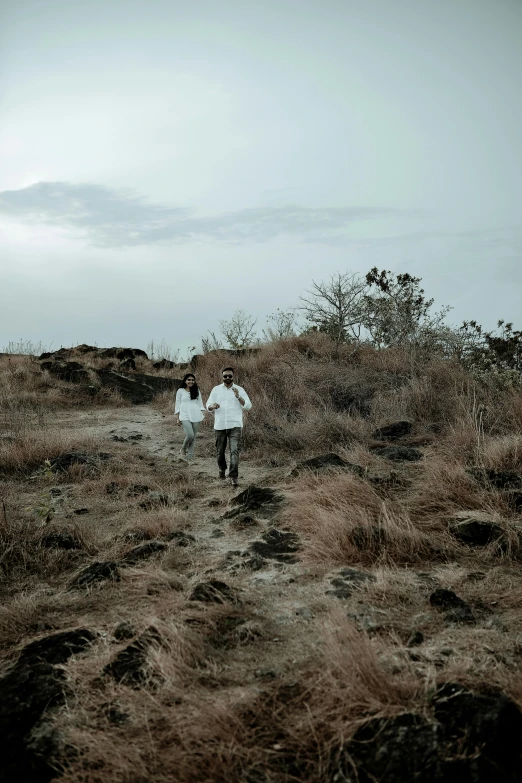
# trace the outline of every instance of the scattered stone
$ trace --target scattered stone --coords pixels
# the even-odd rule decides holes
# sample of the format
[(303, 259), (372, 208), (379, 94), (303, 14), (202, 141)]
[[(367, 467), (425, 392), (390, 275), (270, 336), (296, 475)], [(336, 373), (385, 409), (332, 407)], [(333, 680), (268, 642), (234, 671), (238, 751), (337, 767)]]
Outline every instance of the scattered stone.
[(487, 575), (485, 572), (475, 571), (476, 572), (472, 572), (468, 573), (466, 578), (471, 581), (481, 581), (485, 579)]
[(83, 549), (83, 544), (81, 539), (76, 532), (64, 529), (65, 530), (55, 530), (46, 532), (40, 539), (40, 545), (45, 548), (51, 548), (69, 550), (79, 550)]
[(90, 510), (87, 508), (77, 508), (79, 509), (74, 509), (73, 512), (74, 514), (79, 516), (83, 515), (88, 514)]
[(0, 756), (0, 781), (27, 783), (49, 783), (56, 775), (52, 760), (56, 735), (52, 727), (45, 723), (45, 716), (54, 708), (64, 703), (66, 695), (65, 673), (54, 665), (65, 663), (70, 656), (84, 651), (95, 640), (95, 634), (87, 629), (75, 629), (32, 642), (24, 648), (17, 662), (0, 681), (0, 735), (2, 739), (2, 752)]
[(380, 457), (393, 461), (418, 461), (423, 458), (423, 454), (419, 450), (412, 447), (404, 446), (388, 446), (386, 447), (378, 446), (369, 448)]
[(307, 607), (299, 607), (295, 609), (295, 614), (303, 619), (308, 621), (313, 619), (313, 614), (311, 610)]
[(205, 504), (209, 507), (216, 507), (222, 505), (222, 500), (218, 498), (212, 498)]
[(512, 471), (505, 471), (475, 466), (467, 469), (467, 473), (486, 488), (492, 486), (497, 489), (522, 489), (522, 475)]
[(501, 526), (494, 522), (471, 516), (465, 518), (458, 516), (449, 520), (448, 525), (449, 532), (460, 542), (469, 546), (485, 546), (503, 536), (504, 532)]
[(403, 420), (389, 424), (375, 430), (372, 435), (372, 438), (382, 440), (395, 440), (408, 435), (411, 433), (413, 425), (411, 421)]
[(220, 529), (216, 529), (211, 533), (209, 537), (212, 538), (221, 538), (225, 536), (225, 532), (224, 531)]
[(195, 536), (189, 534), (182, 531), (175, 531), (170, 533), (165, 536), (166, 540), (174, 542), (177, 546), (182, 547), (187, 547), (196, 542)]
[(476, 620), (471, 609), (467, 603), (450, 590), (439, 588), (430, 595), (430, 604), (444, 613), (447, 620), (461, 624), (468, 624), (472, 625), (476, 623)]
[(113, 481), (111, 482), (110, 482), (106, 485), (105, 490), (107, 494), (117, 494), (122, 488), (122, 486), (117, 482)]
[(316, 472), (322, 471), (334, 468), (339, 469), (347, 469), (352, 471), (359, 475), (364, 475), (364, 469), (360, 466), (348, 462), (335, 453), (326, 453), (308, 459), (298, 463), (291, 472), (289, 476), (298, 476), (303, 470), (308, 470)]
[(100, 710), (101, 709), (105, 715), (109, 723), (116, 726), (126, 725), (130, 720), (129, 714), (115, 706), (107, 703), (101, 706)]
[(162, 542), (156, 541), (148, 541), (148, 542), (134, 548), (121, 559), (119, 564), (123, 566), (131, 566), (135, 565), (141, 561), (149, 558), (156, 554), (163, 553), (168, 549), (168, 545)]
[(154, 676), (154, 672), (148, 663), (147, 656), (148, 651), (153, 644), (161, 644), (162, 638), (158, 631), (153, 627), (148, 627), (137, 640), (118, 653), (112, 661), (104, 667), (103, 672), (113, 678), (116, 682), (124, 684), (133, 688), (137, 688), (147, 685), (153, 686), (158, 684), (158, 675)]
[(116, 627), (113, 634), (115, 639), (122, 641), (130, 639), (134, 637), (137, 633), (135, 626), (129, 621), (121, 621)]
[(121, 581), (121, 576), (118, 568), (118, 564), (114, 561), (105, 561), (101, 562), (95, 562), (80, 572), (70, 585), (70, 589), (88, 589), (103, 581)]
[(136, 370), (136, 363), (134, 359), (133, 358), (129, 358), (121, 362), (123, 363), (119, 366), (123, 369), (128, 370)]
[(238, 599), (234, 590), (225, 583), (218, 580), (211, 580), (196, 585), (188, 600), (215, 603), (220, 603), (228, 602), (237, 603)]
[(50, 464), (53, 471), (65, 471), (73, 465), (77, 464), (84, 465), (88, 465), (94, 467), (98, 467), (102, 461), (105, 461), (111, 458), (111, 454), (100, 452), (92, 454), (71, 451), (63, 453), (56, 457), (50, 460)]
[(154, 509), (164, 506), (162, 507), (170, 505), (170, 500), (168, 494), (154, 491), (150, 491), (146, 499), (139, 503), (139, 507), (148, 510)]
[(375, 581), (375, 577), (372, 573), (350, 568), (344, 568), (340, 570), (340, 577), (332, 579), (330, 583), (334, 588), (334, 590), (325, 591), (327, 595), (333, 595), (340, 599), (346, 599), (350, 597), (355, 589), (359, 588), (364, 583), (370, 581)]
[(299, 538), (295, 533), (282, 531), (272, 528), (262, 535), (262, 541), (255, 541), (249, 545), (250, 550), (263, 557), (289, 563), (296, 562), (297, 558), (292, 553), (296, 552), (300, 549)]

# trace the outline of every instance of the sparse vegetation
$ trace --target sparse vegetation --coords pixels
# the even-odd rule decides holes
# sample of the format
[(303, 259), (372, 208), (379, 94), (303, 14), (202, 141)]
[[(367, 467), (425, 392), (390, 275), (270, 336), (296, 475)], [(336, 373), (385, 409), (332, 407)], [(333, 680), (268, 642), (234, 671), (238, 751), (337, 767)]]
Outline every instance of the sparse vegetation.
[[(495, 383), (473, 348), (418, 350), (383, 327), (371, 341), (321, 328), (296, 335), (296, 321), (274, 315), (272, 334), (254, 350), (238, 349), (229, 358), (254, 404), (245, 422), (241, 489), (259, 487), (239, 496), (217, 479), (210, 419), (202, 424), (192, 467), (177, 461), (181, 435), (173, 423), (172, 391), (160, 391), (152, 404), (131, 405), (115, 393), (87, 393), (81, 384), (51, 375), (33, 356), (0, 356), (0, 646), (3, 670), (0, 693), (5, 705), (16, 691), (17, 720), (0, 716), (10, 749), (0, 764), (5, 779), (52, 779), (55, 768), (65, 783), (117, 782), (314, 783), (365, 780), (407, 783), (428, 769), (432, 782), (453, 780), (457, 758), (462, 780), (516, 782), (520, 777), (522, 685), (519, 576), (522, 548), (522, 396), (516, 383)], [(473, 340), (495, 354), (500, 371), (519, 373), (517, 332), (501, 328), (500, 343), (473, 327)], [(400, 288), (393, 308), (414, 298), (410, 335), (429, 318), (430, 301), (417, 299), (419, 280), (381, 277), (377, 280)], [(91, 373), (128, 360), (128, 352), (110, 348), (111, 356), (82, 345), (59, 361), (79, 363)], [(215, 347), (197, 358), (197, 380), (205, 396), (220, 376), (224, 355)], [(38, 699), (16, 685), (35, 650), (41, 655), (31, 672), (36, 693), (53, 693), (38, 712)], [(152, 368), (150, 357), (134, 355), (135, 373), (178, 378), (177, 367)], [(507, 726), (506, 743), (498, 738), (499, 726)], [(384, 745), (388, 767), (379, 766)]]

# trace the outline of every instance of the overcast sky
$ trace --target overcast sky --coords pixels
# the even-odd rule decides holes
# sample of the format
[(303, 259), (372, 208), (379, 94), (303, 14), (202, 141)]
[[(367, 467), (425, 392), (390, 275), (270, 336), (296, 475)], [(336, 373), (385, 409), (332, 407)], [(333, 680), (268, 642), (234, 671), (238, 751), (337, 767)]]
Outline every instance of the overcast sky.
[(184, 351), (240, 307), (260, 318), (295, 304), (311, 283), (339, 271), (368, 271), (372, 266), (418, 275), (437, 305), (452, 305), (451, 322), (474, 318), (491, 328), (501, 316), (521, 327), (522, 251), (522, 46), (522, 3), (518, 0), (88, 0), (19, 0), (3, 4), (0, 16), (0, 347), (21, 338), (56, 348), (81, 342), (141, 347), (160, 339)]

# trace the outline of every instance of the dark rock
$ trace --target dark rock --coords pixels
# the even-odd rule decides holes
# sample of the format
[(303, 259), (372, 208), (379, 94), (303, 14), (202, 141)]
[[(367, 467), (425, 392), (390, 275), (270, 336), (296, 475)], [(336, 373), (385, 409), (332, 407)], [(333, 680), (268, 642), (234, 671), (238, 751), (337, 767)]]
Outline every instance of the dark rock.
[(259, 526), (259, 521), (251, 514), (247, 513), (243, 513), (236, 516), (232, 524), (236, 528), (241, 530)]
[(522, 512), (522, 490), (508, 490), (504, 492), (504, 497), (506, 501), (510, 508), (516, 512)]
[(255, 541), (250, 544), (250, 550), (255, 553), (263, 557), (289, 563), (296, 562), (297, 558), (292, 553), (296, 552), (300, 549), (299, 538), (295, 533), (282, 531), (272, 528), (262, 535), (262, 541)]
[(373, 718), (357, 730), (352, 739), (333, 755), (331, 771), (329, 780), (341, 783), (371, 783), (375, 781), (382, 781), (386, 783), (442, 783), (445, 779), (441, 776), (442, 764), (440, 756), (441, 728), (435, 723), (431, 723), (415, 713), (404, 713), (391, 718)]
[(243, 491), (236, 496), (232, 498), (231, 502), (235, 505), (242, 505), (244, 510), (256, 510), (266, 505), (280, 504), (282, 501), (282, 496), (273, 489), (260, 487), (254, 485), (250, 485)]
[(334, 408), (338, 411), (367, 417), (370, 416), (372, 400), (375, 394), (375, 390), (368, 386), (364, 387), (359, 384), (355, 387), (342, 385), (334, 386), (329, 388), (329, 395)]
[(326, 594), (331, 594), (338, 598), (343, 599), (349, 598), (355, 589), (359, 588), (363, 584), (369, 581), (375, 581), (375, 577), (372, 573), (350, 568), (344, 568), (339, 572), (341, 576), (331, 580), (331, 584), (334, 588), (334, 590), (327, 591)]
[(215, 603), (224, 603), (225, 601), (235, 603), (238, 601), (235, 591), (225, 583), (218, 580), (211, 580), (196, 585), (188, 600)]
[(105, 666), (103, 672), (111, 677), (117, 682), (136, 688), (148, 684), (152, 686), (158, 683), (158, 678), (153, 676), (152, 668), (148, 664), (147, 655), (148, 651), (153, 644), (161, 644), (162, 640), (157, 629), (150, 627), (135, 641), (119, 652), (111, 662)]
[(391, 446), (385, 447), (377, 446), (370, 449), (379, 456), (394, 461), (420, 461), (423, 457), (422, 452), (414, 448), (406, 446)]
[(374, 439), (385, 440), (395, 440), (408, 435), (411, 433), (413, 425), (410, 421), (403, 420), (401, 421), (395, 422), (377, 429), (373, 432), (372, 436)]
[(99, 356), (102, 358), (116, 358), (122, 361), (130, 358), (134, 359), (140, 357), (148, 359), (146, 352), (140, 349), (125, 348), (111, 347), (113, 348), (98, 349)]
[(145, 494), (149, 492), (149, 488), (148, 485), (140, 484), (134, 484), (129, 487), (127, 491), (129, 495), (133, 496), (137, 496), (141, 494)]
[(110, 482), (106, 485), (105, 490), (107, 494), (117, 494), (122, 488), (122, 486), (117, 482), (113, 481), (111, 482)]
[(151, 402), (155, 396), (155, 392), (150, 386), (111, 370), (106, 369), (96, 371), (102, 385), (119, 392), (123, 398), (135, 404), (145, 404)]
[(18, 660), (18, 664), (24, 663), (31, 664), (41, 662), (53, 665), (64, 663), (73, 655), (83, 651), (95, 641), (96, 634), (85, 628), (81, 628), (54, 634), (34, 641), (24, 647)]
[(449, 520), (449, 532), (459, 541), (470, 546), (485, 546), (503, 536), (503, 530), (501, 526), (494, 522), (472, 517), (467, 518), (457, 517)]
[(164, 536), (166, 540), (174, 542), (177, 546), (182, 547), (187, 547), (196, 541), (195, 537), (190, 534), (186, 533), (182, 531), (175, 531)]
[(107, 705), (102, 705), (102, 709), (109, 723), (116, 726), (126, 725), (130, 720), (129, 714), (118, 708), (110, 704), (105, 704)]
[(76, 515), (84, 515), (89, 513), (89, 509), (87, 508), (77, 508), (79, 509), (74, 509), (73, 512)]
[(134, 548), (123, 557), (120, 561), (120, 565), (127, 566), (135, 565), (141, 561), (149, 558), (156, 554), (163, 553), (168, 549), (168, 545), (162, 542), (156, 541), (150, 541)]
[(304, 470), (308, 470), (317, 472), (334, 468), (341, 469), (347, 469), (352, 471), (358, 475), (364, 475), (364, 469), (360, 466), (348, 462), (335, 453), (328, 453), (316, 456), (303, 461), (297, 464), (290, 474), (292, 476), (297, 476)]
[(7, 783), (46, 783), (56, 776), (51, 757), (57, 742), (51, 740), (55, 734), (54, 729), (44, 723), (44, 717), (54, 708), (64, 703), (66, 695), (65, 673), (55, 668), (55, 664), (65, 663), (71, 655), (84, 651), (95, 639), (95, 635), (87, 629), (76, 629), (44, 638), (31, 643), (24, 648), (16, 664), (0, 681), (0, 735), (2, 739), (2, 752), (0, 756), (0, 782)]
[(80, 572), (70, 585), (70, 589), (88, 589), (98, 583), (106, 580), (115, 581), (121, 581), (121, 576), (118, 569), (118, 564), (113, 561), (106, 561), (102, 562), (95, 562)]
[(128, 621), (121, 621), (116, 627), (113, 634), (115, 639), (122, 641), (127, 640), (132, 638), (136, 635), (137, 631), (133, 624)]
[(410, 635), (407, 641), (406, 646), (411, 647), (422, 645), (424, 641), (424, 634), (420, 631), (413, 631)]
[(168, 494), (159, 492), (151, 491), (148, 495), (143, 501), (139, 503), (140, 508), (147, 510), (149, 510), (167, 506), (169, 505), (170, 501)]
[(474, 466), (466, 470), (470, 475), (483, 486), (487, 488), (491, 486), (497, 489), (522, 489), (522, 476), (514, 471), (504, 471)]
[(439, 588), (430, 595), (430, 604), (439, 610), (445, 613), (446, 619), (461, 624), (475, 624), (476, 620), (471, 609), (467, 603), (450, 590)]
[(79, 550), (83, 549), (83, 544), (78, 534), (73, 531), (65, 530), (53, 530), (45, 533), (40, 540), (40, 545), (45, 548), (52, 548), (68, 550)]
[(99, 467), (100, 463), (111, 458), (111, 454), (100, 452), (89, 454), (82, 452), (76, 452), (72, 451), (63, 453), (51, 459), (50, 464), (53, 471), (65, 471), (74, 464), (86, 465), (94, 467)]
[(160, 361), (153, 363), (153, 367), (156, 369), (172, 369), (176, 367), (176, 364), (170, 360), (166, 359), (161, 359)]
[(41, 369), (48, 372), (61, 380), (73, 383), (81, 383), (86, 384), (90, 383), (90, 376), (88, 371), (80, 363), (72, 361), (45, 361), (41, 363)]
[(129, 358), (121, 362), (120, 368), (122, 369), (129, 370), (136, 370), (136, 363), (134, 359), (133, 358)]
[(444, 739), (449, 745), (448, 760), (444, 766), (444, 781), (459, 783), (512, 783), (522, 780), (522, 714), (518, 706), (499, 690), (492, 689), (484, 693), (475, 693), (455, 683), (447, 683), (439, 687), (433, 699), (435, 716), (441, 725)]

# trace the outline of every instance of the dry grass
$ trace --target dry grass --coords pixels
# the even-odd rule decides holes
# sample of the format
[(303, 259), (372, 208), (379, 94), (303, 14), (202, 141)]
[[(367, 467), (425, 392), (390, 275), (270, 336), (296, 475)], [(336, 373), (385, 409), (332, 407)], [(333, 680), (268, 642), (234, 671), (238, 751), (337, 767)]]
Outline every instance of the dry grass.
[[(256, 524), (239, 529), (234, 520), (215, 519), (230, 508), (230, 489), (218, 484), (205, 459), (213, 454), (211, 437), (198, 448), (202, 469), (155, 456), (152, 441), (128, 444), (103, 441), (55, 426), (54, 415), (81, 399), (71, 387), (39, 374), (30, 359), (0, 359), (0, 495), (7, 511), (0, 505), (0, 567), (3, 601), (0, 610), (0, 650), (5, 663), (14, 660), (25, 643), (57, 631), (87, 626), (98, 634), (94, 647), (65, 664), (69, 689), (67, 706), (46, 718), (59, 729), (64, 783), (171, 783), (286, 783), (331, 780), (337, 751), (369, 717), (390, 717), (409, 710), (432, 716), (429, 695), (438, 682), (457, 681), (475, 688), (496, 684), (522, 704), (522, 592), (519, 587), (520, 519), (500, 490), (482, 486), (466, 471), (471, 465), (522, 472), (522, 395), (476, 386), (460, 367), (433, 357), (421, 360), (398, 349), (387, 351), (342, 346), (339, 354), (324, 334), (279, 341), (230, 363), (255, 404), (246, 420), (244, 460), (256, 483), (279, 489), (286, 500), (277, 516), (255, 510)], [(415, 426), (409, 442), (422, 448), (424, 460), (410, 464), (386, 462), (372, 452), (374, 428), (398, 419), (411, 419)], [(134, 547), (145, 541), (163, 542), (168, 548), (132, 566), (120, 564), (121, 581), (103, 582), (83, 591), (67, 589), (78, 571), (94, 561), (120, 560)], [(450, 517), (467, 512), (495, 521), (504, 531), (503, 544), (472, 549), (456, 542), (447, 530)], [(250, 545), (271, 527), (297, 532), (301, 546), (295, 563), (251, 561)], [(143, 680), (134, 686), (113, 680), (103, 668), (151, 627), (156, 630), (143, 661)], [(289, 463), (330, 450), (368, 470), (368, 480), (345, 471), (289, 476)], [(472, 608), (476, 624), (458, 625), (429, 603), (436, 587), (455, 591)], [(59, 475), (40, 470), (45, 460), (70, 450), (111, 453), (111, 459), (90, 467), (74, 466)], [(372, 575), (341, 600), (329, 590), (341, 567), (351, 565)], [(236, 597), (218, 604), (191, 600), (193, 588), (210, 579), (227, 583)], [(195, 371), (204, 397), (219, 380), (224, 357), (209, 355), (201, 359)], [(81, 543), (78, 551), (42, 547), (42, 535), (68, 531)], [(35, 511), (53, 487), (61, 499), (47, 523)], [(171, 416), (173, 395), (164, 393), (153, 406)], [(131, 639), (120, 639), (114, 634), (122, 620), (132, 627)], [(371, 476), (388, 476), (393, 470), (398, 483), (372, 483)], [(152, 492), (169, 498), (149, 504), (142, 505)], [(410, 634), (421, 631), (424, 639), (409, 647)], [(178, 547), (175, 531), (193, 536)], [(149, 364), (140, 360), (137, 368), (149, 372)]]

